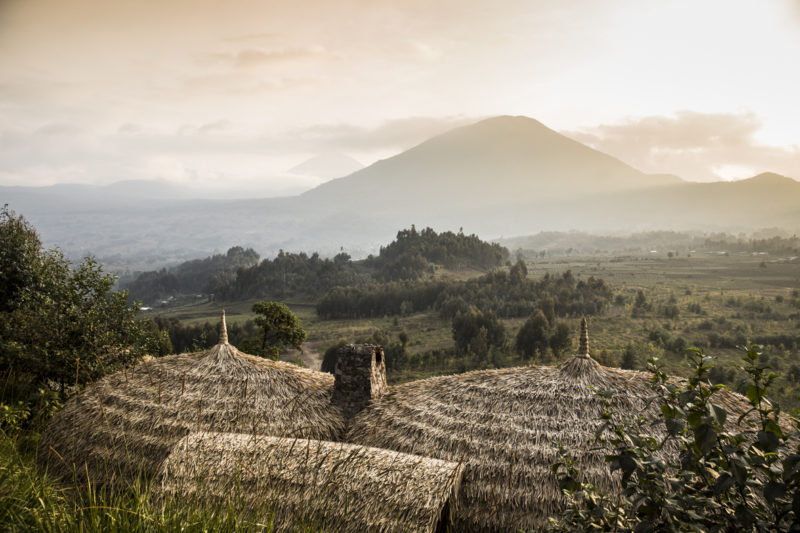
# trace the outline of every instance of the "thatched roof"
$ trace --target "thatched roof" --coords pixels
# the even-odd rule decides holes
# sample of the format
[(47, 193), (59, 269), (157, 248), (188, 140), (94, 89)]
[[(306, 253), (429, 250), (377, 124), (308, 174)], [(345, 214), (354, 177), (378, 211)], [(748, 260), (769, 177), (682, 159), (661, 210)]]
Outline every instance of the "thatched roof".
[[(604, 367), (590, 357), (586, 324), (583, 320), (579, 353), (559, 366), (509, 368), (433, 378), (389, 388), (371, 397), (365, 409), (348, 422), (332, 398), (334, 376), (243, 354), (227, 343), (223, 330), (222, 342), (207, 352), (145, 360), (134, 369), (107, 376), (71, 400), (52, 420), (40, 445), (40, 457), (52, 472), (64, 476), (87, 474), (94, 483), (132, 480), (142, 473), (151, 476), (160, 471), (162, 492), (216, 498), (234, 481), (251, 488), (252, 505), (274, 498), (282, 521), (299, 509), (332, 530), (388, 529), (429, 531), (452, 496), (455, 530), (536, 530), (563, 508), (563, 499), (551, 470), (560, 443), (570, 449), (576, 465), (589, 480), (609, 492), (620, 486), (594, 440), (604, 402), (590, 388), (617, 391), (611, 400), (614, 416), (656, 413), (657, 405), (650, 405), (649, 374)], [(738, 395), (724, 391), (714, 397), (733, 415), (746, 411), (746, 402)], [(189, 482), (206, 475), (208, 488), (200, 490)], [(374, 347), (370, 347), (369, 368), (370, 373), (376, 368)], [(295, 454), (300, 445), (310, 462)], [(357, 446), (324, 442), (343, 440)], [(463, 484), (457, 488), (463, 464)]]
[[(557, 461), (557, 444), (561, 443), (571, 451), (577, 466), (590, 481), (608, 490), (619, 486), (618, 477), (612, 476), (604, 458), (607, 451), (597, 447), (593, 439), (601, 423), (602, 400), (589, 388), (617, 391), (612, 398), (612, 411), (618, 415), (639, 414), (647, 409), (647, 399), (653, 395), (648, 383), (650, 374), (601, 366), (588, 355), (588, 338), (582, 339), (580, 353), (557, 367), (527, 367), (477, 371), (458, 375), (432, 378), (394, 387), (356, 417), (345, 439), (350, 442), (465, 463), (465, 473), (455, 520), (456, 530), (527, 530), (543, 528), (549, 518), (563, 509), (563, 499), (550, 466)], [(732, 413), (743, 413), (743, 403), (738, 395), (724, 392), (715, 397)], [(657, 405), (648, 408), (656, 415)]]
[(461, 464), (363, 446), (314, 440), (265, 437), (226, 433), (192, 433), (175, 445), (163, 466), (154, 489), (165, 495), (204, 502), (229, 503), (254, 514), (263, 524), (271, 518), (276, 531), (291, 530), (299, 521), (315, 531), (363, 532), (367, 531), (434, 532), (440, 525), (448, 525), (463, 471)]
[(334, 377), (329, 374), (302, 368), (289, 363), (267, 360), (242, 353), (228, 343), (223, 321), (221, 342), (206, 352), (176, 355), (144, 360), (134, 368), (112, 374), (90, 386), (68, 402), (53, 418), (44, 434), (40, 447), (40, 459), (52, 473), (65, 477), (88, 475), (93, 482), (130, 481), (140, 474), (153, 475), (176, 443), (192, 431), (213, 431), (337, 440), (345, 429), (345, 421), (339, 408), (330, 403)]

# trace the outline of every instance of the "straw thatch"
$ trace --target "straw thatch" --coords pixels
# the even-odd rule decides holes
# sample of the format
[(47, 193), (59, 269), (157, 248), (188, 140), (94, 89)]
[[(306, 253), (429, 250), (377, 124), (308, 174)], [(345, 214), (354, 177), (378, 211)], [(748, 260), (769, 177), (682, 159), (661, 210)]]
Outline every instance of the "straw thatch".
[[(334, 530), (390, 529), (427, 531), (436, 523), (450, 499), (455, 530), (536, 530), (562, 509), (564, 502), (550, 467), (557, 461), (557, 445), (565, 445), (585, 478), (609, 493), (619, 487), (619, 477), (611, 474), (603, 450), (594, 441), (604, 403), (592, 390), (613, 390), (611, 411), (618, 417), (658, 413), (649, 384), (649, 374), (603, 367), (590, 357), (587, 326), (583, 320), (579, 353), (559, 366), (489, 370), (428, 379), (397, 386), (370, 396), (365, 409), (348, 421), (333, 398), (334, 376), (247, 355), (227, 344), (223, 329), (222, 342), (207, 352), (145, 360), (134, 369), (110, 375), (73, 398), (52, 420), (40, 445), (40, 458), (58, 476), (85, 475), (96, 483), (111, 483), (160, 474), (160, 493), (212, 499), (221, 497), (234, 482), (246, 489), (252, 510), (267, 501), (275, 505), (280, 525), (301, 515)], [(746, 400), (725, 390), (714, 397), (730, 412), (729, 423), (747, 409)], [(364, 376), (376, 369), (375, 347), (353, 352), (362, 355)], [(326, 442), (344, 440), (356, 446)], [(204, 477), (206, 485), (193, 484)], [(463, 466), (463, 483), (458, 491)]]
[(153, 475), (175, 444), (192, 431), (217, 431), (336, 440), (345, 429), (345, 421), (339, 408), (330, 403), (334, 376), (283, 362), (267, 360), (242, 353), (226, 342), (223, 335), (223, 341), (206, 352), (145, 359), (134, 368), (109, 375), (71, 399), (61, 411), (54, 416), (43, 437), (40, 449), (40, 459), (51, 472), (62, 477), (88, 477), (93, 483), (124, 482), (135, 480), (140, 474)]
[[(350, 442), (465, 463), (465, 474), (455, 519), (456, 530), (536, 530), (544, 527), (549, 516), (555, 516), (563, 507), (563, 499), (550, 466), (557, 461), (557, 444), (561, 443), (570, 450), (577, 466), (589, 480), (607, 491), (619, 487), (619, 478), (611, 474), (604, 457), (608, 450), (599, 449), (593, 438), (601, 424), (602, 401), (590, 388), (617, 391), (611, 400), (614, 414), (629, 416), (648, 411), (656, 415), (657, 405), (646, 406), (653, 394), (648, 384), (649, 374), (603, 367), (584, 353), (575, 356), (557, 367), (529, 367), (479, 371), (458, 375), (432, 378), (395, 387), (356, 417), (345, 439)], [(743, 413), (743, 403), (735, 394), (724, 392), (716, 399), (733, 413)]]
[(271, 521), (277, 531), (289, 530), (300, 522), (317, 531), (363, 532), (367, 531), (432, 532), (449, 523), (463, 471), (461, 464), (363, 446), (314, 440), (261, 437), (240, 434), (203, 432), (191, 434), (176, 444), (161, 469), (154, 489), (163, 495), (194, 501), (232, 504), (252, 514), (263, 524)]

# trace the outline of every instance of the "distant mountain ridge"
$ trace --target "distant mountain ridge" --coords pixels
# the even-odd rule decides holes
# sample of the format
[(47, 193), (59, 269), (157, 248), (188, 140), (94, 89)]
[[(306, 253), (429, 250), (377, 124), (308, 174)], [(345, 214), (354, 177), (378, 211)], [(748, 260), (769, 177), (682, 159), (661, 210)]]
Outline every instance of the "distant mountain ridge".
[(234, 245), (249, 247), (268, 257), (279, 249), (335, 255), (342, 247), (356, 257), (377, 251), (377, 246), (393, 237), (398, 228), (414, 225), (443, 231), (461, 228), (485, 239), (552, 231), (629, 232), (655, 230), (751, 231), (765, 227), (779, 227), (800, 232), (800, 182), (770, 172), (737, 182), (689, 183), (674, 176), (645, 174), (617, 159), (568, 138), (527, 117), (506, 116), (489, 119), (442, 134), (404, 152), (293, 197), (238, 200), (198, 200), (176, 197), (180, 191), (171, 191), (151, 181), (145, 194), (134, 194), (136, 183), (124, 183), (102, 188), (60, 186), (46, 189), (0, 187), (0, 201), (29, 218), (39, 229), (45, 242), (61, 246), (69, 255), (91, 253), (151, 269), (153, 263), (175, 262), (220, 253)]
[(322, 199), (340, 202), (357, 197), (372, 196), (373, 201), (401, 202), (405, 199), (420, 202), (422, 193), (437, 202), (458, 187), (460, 203), (473, 206), (517, 201), (521, 197), (557, 197), (575, 193), (577, 188), (581, 193), (672, 185), (683, 181), (666, 175), (647, 175), (612, 157), (555, 132), (534, 119), (517, 116), (503, 116), (488, 119), (444, 133), (391, 158), (380, 161), (348, 176), (330, 181), (304, 193), (303, 197), (311, 200)]

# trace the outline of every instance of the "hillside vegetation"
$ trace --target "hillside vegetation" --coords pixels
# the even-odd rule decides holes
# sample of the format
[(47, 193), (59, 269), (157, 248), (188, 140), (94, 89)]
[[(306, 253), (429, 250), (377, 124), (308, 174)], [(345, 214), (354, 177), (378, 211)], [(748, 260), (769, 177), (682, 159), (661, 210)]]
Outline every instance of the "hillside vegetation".
[(323, 258), (317, 253), (312, 254), (279, 252), (275, 258), (258, 261), (258, 255), (252, 249), (232, 248), (224, 255), (215, 255), (206, 259), (185, 262), (173, 269), (142, 273), (128, 286), (131, 298), (150, 303), (165, 297), (199, 293), (212, 294), (218, 299), (231, 300), (254, 298), (271, 298), (302, 297), (316, 299), (336, 286), (354, 286), (376, 281), (415, 280), (430, 276), (441, 266), (454, 270), (476, 269), (487, 270), (503, 265), (508, 260), (508, 250), (499, 245), (483, 241), (476, 236), (450, 232), (436, 233), (431, 227), (418, 232), (413, 225), (410, 229), (398, 231), (395, 241), (380, 249), (380, 254), (355, 262), (348, 254), (341, 252), (332, 258)]

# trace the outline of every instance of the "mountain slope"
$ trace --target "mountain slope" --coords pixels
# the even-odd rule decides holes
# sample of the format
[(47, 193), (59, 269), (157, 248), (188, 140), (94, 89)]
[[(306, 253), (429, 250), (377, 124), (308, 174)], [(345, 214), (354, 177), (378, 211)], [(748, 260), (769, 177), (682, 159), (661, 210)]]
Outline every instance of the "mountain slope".
[(379, 202), (440, 205), (444, 201), (457, 201), (461, 207), (496, 205), (524, 198), (556, 197), (581, 193), (644, 188), (674, 184), (680, 180), (665, 176), (649, 176), (612, 157), (585, 146), (554, 131), (532, 118), (504, 116), (489, 119), (442, 134), (396, 156), (376, 163), (349, 176), (331, 181), (303, 194), (304, 198), (315, 202), (326, 201), (341, 204), (355, 199)]
[(288, 170), (289, 173), (298, 175), (311, 176), (327, 180), (340, 177), (345, 176), (364, 168), (362, 164), (353, 158), (341, 153), (324, 153), (313, 157), (295, 166)]

